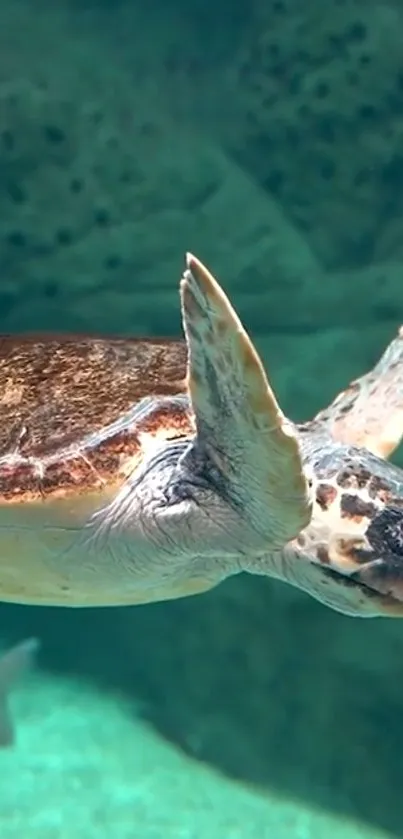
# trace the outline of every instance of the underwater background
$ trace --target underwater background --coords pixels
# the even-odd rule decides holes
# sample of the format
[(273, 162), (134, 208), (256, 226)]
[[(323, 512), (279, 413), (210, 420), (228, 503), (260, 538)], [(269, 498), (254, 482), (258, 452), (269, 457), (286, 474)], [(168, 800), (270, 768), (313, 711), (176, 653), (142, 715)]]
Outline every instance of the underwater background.
[[(353, 378), (372, 366), (403, 319), (403, 3), (399, 0), (236, 0), (149, 0), (1, 0), (0, 15), (0, 331), (56, 330), (128, 335), (180, 335), (178, 283), (187, 249), (197, 254), (222, 282), (263, 356), (284, 410), (298, 421), (310, 417)], [(124, 609), (64, 610), (0, 606), (0, 636), (5, 645), (34, 633), (44, 645), (37, 669), (12, 697), (19, 737), (14, 751), (0, 753), (0, 839), (322, 839), (329, 836), (357, 839), (403, 836), (403, 627), (399, 621), (355, 620), (333, 613), (296, 590), (262, 578), (238, 577), (205, 595), (180, 601)]]

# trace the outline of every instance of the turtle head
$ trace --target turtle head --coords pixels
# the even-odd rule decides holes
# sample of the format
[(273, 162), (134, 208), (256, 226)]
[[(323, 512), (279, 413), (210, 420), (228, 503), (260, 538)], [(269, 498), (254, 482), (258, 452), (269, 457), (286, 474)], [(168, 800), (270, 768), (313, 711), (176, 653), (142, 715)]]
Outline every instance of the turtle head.
[(308, 570), (317, 587), (318, 599), (339, 610), (355, 615), (382, 615), (403, 616), (403, 482), (401, 469), (383, 460), (365, 449), (323, 441), (314, 457), (315, 487), (315, 504), (311, 523), (300, 535), (293, 546), (302, 564), (293, 563), (293, 573), (302, 575), (304, 562), (314, 563), (319, 572)]
[(373, 592), (392, 601), (397, 601), (400, 605), (399, 611), (403, 616), (403, 495), (390, 497), (377, 503), (375, 498), (372, 509), (370, 505), (365, 509), (358, 498), (357, 509), (362, 516), (367, 515), (365, 530), (361, 539), (339, 539), (339, 548), (343, 556), (343, 560), (352, 565), (348, 576), (350, 580), (363, 586)]

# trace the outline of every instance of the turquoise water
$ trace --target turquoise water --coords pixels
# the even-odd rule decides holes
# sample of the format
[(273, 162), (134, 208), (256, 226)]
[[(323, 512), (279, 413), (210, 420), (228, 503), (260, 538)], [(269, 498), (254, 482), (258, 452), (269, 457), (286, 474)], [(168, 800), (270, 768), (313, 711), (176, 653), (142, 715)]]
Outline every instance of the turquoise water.
[(111, 837), (154, 839), (165, 837), (249, 839), (302, 837), (319, 838), (329, 834), (347, 839), (383, 839), (390, 834), (376, 827), (364, 825), (356, 819), (327, 811), (305, 800), (296, 800), (273, 789), (260, 792), (248, 785), (236, 783), (220, 775), (213, 767), (187, 757), (171, 743), (167, 743), (133, 713), (133, 708), (119, 696), (111, 696), (75, 679), (50, 679), (43, 676), (33, 680), (15, 703), (15, 710), (24, 725), (18, 751), (2, 759), (2, 809), (0, 820), (3, 839), (15, 839), (22, 836), (37, 838), (81, 836), (98, 838)]
[(398, 622), (360, 621), (340, 617), (279, 585), (248, 578), (230, 581), (207, 595), (174, 603), (128, 609), (67, 612), (4, 607), (2, 617), (10, 639), (34, 632), (44, 640), (40, 669), (15, 692), (13, 707), (19, 734), (15, 752), (1, 754), (3, 781), (2, 836), (71, 835), (72, 824), (76, 835), (117, 836), (253, 837), (258, 836), (319, 837), (328, 831), (351, 837), (399, 836), (401, 812), (399, 770), (401, 755), (401, 630)]
[[(191, 249), (210, 266), (229, 293), (262, 354), (284, 410), (297, 419), (309, 417), (376, 360), (403, 318), (401, 105), (403, 98), (401, 51), (402, 12), (398, 3), (330, 2), (319, 11), (315, 0), (302, 4), (295, 0), (214, 5), (199, 1), (155, 3), (60, 0), (3, 0), (0, 11), (0, 330), (10, 333), (42, 330), (145, 335), (180, 335), (178, 285), (185, 250)], [(6, 645), (32, 634), (42, 638), (38, 666), (12, 696), (19, 738), (13, 751), (0, 753), (0, 838), (5, 839), (295, 839), (402, 837), (403, 629), (398, 621), (356, 621), (330, 612), (304, 595), (269, 580), (238, 577), (202, 597), (127, 609), (77, 611), (1, 606), (0, 639)]]

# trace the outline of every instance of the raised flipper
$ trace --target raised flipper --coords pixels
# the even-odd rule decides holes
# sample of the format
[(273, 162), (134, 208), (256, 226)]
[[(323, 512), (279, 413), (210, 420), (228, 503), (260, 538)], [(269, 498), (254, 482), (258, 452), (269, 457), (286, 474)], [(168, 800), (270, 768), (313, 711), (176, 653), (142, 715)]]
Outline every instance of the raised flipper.
[(388, 458), (399, 445), (403, 436), (403, 325), (399, 330), (397, 337), (391, 342), (374, 368), (368, 373), (352, 382), (347, 389), (337, 396), (330, 406), (319, 413), (312, 422), (326, 424), (333, 438), (340, 442), (364, 447), (379, 457)]
[(183, 323), (188, 343), (188, 390), (195, 416), (197, 435), (196, 445), (202, 446), (226, 484), (228, 496), (271, 548), (282, 547), (309, 523), (311, 515), (311, 502), (308, 484), (303, 468), (298, 440), (293, 426), (284, 416), (269, 384), (260, 358), (224, 292), (208, 270), (190, 253), (187, 257), (187, 269), (181, 282), (181, 296)]

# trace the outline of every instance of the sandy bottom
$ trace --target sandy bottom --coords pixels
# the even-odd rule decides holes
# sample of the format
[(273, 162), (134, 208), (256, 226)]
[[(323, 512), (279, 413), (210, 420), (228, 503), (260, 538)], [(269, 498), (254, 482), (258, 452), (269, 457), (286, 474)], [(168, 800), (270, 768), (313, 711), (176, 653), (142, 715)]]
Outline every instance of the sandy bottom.
[(381, 839), (389, 834), (309, 808), (304, 804), (261, 793), (223, 778), (208, 767), (192, 761), (156, 735), (119, 696), (106, 696), (87, 686), (71, 680), (34, 675), (13, 695), (13, 707), (18, 726), (18, 742), (13, 751), (0, 753), (0, 839), (123, 839), (276, 839), (322, 839), (327, 836), (349, 839)]

